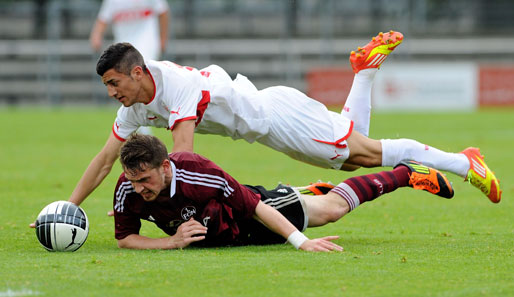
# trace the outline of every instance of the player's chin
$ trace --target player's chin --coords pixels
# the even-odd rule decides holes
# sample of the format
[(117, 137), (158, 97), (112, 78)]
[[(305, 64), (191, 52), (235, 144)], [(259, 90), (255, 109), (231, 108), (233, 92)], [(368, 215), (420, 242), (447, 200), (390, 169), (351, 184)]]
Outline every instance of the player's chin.
[(121, 102), (123, 106), (128, 107), (129, 107), (133, 105), (126, 97), (124, 97), (119, 101)]
[(121, 103), (122, 103), (123, 106), (128, 107), (132, 106), (133, 104), (133, 102), (128, 98), (124, 96), (116, 99)]
[(150, 202), (155, 200), (157, 198), (157, 194), (153, 193), (154, 192), (148, 192), (150, 193), (141, 194), (141, 195), (146, 202)]

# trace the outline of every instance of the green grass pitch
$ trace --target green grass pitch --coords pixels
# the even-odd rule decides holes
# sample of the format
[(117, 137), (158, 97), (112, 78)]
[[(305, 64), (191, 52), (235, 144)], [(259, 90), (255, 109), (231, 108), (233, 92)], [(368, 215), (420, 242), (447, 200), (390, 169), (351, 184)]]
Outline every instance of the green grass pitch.
[[(113, 187), (121, 171), (118, 163), (104, 182), (82, 205), (90, 220), (89, 238), (83, 247), (73, 253), (50, 253), (42, 248), (28, 225), (45, 205), (56, 200), (66, 200), (91, 159), (102, 147), (110, 131), (116, 110), (107, 106), (103, 109), (0, 109), (1, 144), (0, 149), (0, 296), (336, 296), (514, 296), (514, 117), (514, 109), (490, 109), (472, 113), (414, 114), (376, 114), (372, 115), (371, 138), (412, 138), (444, 150), (457, 152), (471, 145), (480, 147), (489, 165), (502, 181), (503, 201), (497, 205), (490, 203), (484, 195), (455, 175), (449, 175), (457, 193), (452, 200), (441, 199), (425, 192), (403, 189), (361, 206), (338, 222), (323, 227), (306, 230), (309, 237), (340, 235), (338, 242), (346, 250), (341, 253), (310, 253), (297, 251), (290, 245), (162, 251), (135, 251), (118, 249), (113, 234), (113, 221), (105, 214), (112, 206)], [(274, 187), (278, 181), (299, 186), (320, 179), (337, 183), (353, 175), (379, 171), (362, 169), (352, 173), (321, 169), (300, 163), (262, 146), (215, 136), (196, 135), (196, 151), (213, 160), (243, 183)], [(144, 224), (142, 233), (151, 236), (163, 236), (152, 224)], [(170, 148), (172, 143), (170, 131), (153, 130)]]

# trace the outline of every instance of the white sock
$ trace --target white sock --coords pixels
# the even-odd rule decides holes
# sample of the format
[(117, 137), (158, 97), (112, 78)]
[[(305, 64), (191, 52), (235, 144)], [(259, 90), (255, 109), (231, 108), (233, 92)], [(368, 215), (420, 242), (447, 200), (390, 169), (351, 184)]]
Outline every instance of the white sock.
[(451, 172), (465, 178), (470, 166), (468, 158), (464, 154), (456, 153), (448, 153), (410, 139), (382, 139), (382, 166), (391, 166), (393, 167), (403, 160), (412, 160), (420, 162), (425, 165), (432, 167), (436, 169)]
[(369, 135), (371, 104), (371, 95), (373, 80), (377, 71), (376, 67), (368, 69), (362, 70), (355, 74), (352, 86), (349, 94), (342, 111), (341, 114), (347, 118), (351, 119), (354, 123), (354, 129), (365, 136)]

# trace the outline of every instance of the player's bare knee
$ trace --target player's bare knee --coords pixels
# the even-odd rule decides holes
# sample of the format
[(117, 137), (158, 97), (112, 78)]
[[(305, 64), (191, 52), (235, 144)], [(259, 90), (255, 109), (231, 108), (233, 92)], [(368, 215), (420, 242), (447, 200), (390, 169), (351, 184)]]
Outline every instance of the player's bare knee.
[(351, 164), (344, 163), (341, 167), (340, 170), (347, 171), (349, 172), (354, 171), (360, 168), (360, 166)]
[(324, 219), (328, 222), (336, 222), (349, 211), (349, 207), (345, 200), (343, 199), (337, 194), (330, 192), (326, 195), (327, 201), (324, 208)]
[(361, 156), (354, 158), (353, 157), (352, 163), (354, 166), (358, 166), (366, 168), (371, 168), (379, 166), (382, 164), (381, 155), (379, 156)]
[(347, 211), (342, 206), (338, 205), (337, 207), (329, 208), (331, 209), (327, 211), (326, 216), (326, 221), (329, 222), (334, 222), (338, 221), (341, 217), (345, 215)]

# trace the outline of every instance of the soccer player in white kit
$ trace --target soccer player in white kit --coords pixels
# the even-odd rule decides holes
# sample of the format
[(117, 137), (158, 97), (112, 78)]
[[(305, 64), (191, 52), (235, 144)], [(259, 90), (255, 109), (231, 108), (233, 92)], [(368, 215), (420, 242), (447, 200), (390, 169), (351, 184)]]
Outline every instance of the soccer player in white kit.
[[(169, 8), (166, 0), (103, 0), (98, 16), (90, 35), (90, 42), (91, 46), (95, 51), (99, 51), (101, 47), (104, 34), (108, 25), (112, 24), (113, 33), (115, 42), (128, 42), (135, 46), (145, 59), (150, 60), (158, 60), (165, 50), (168, 38)], [(152, 134), (151, 129), (146, 126), (141, 126), (138, 130), (139, 133), (148, 134)]]
[(252, 142), (256, 141), (282, 152), (296, 159), (321, 167), (346, 170), (354, 170), (360, 167), (397, 166), (403, 160), (413, 160), (434, 168), (451, 172), (462, 177), (481, 190), (494, 204), (501, 200), (499, 181), (485, 163), (477, 148), (469, 148), (459, 153), (448, 153), (410, 139), (392, 139), (375, 140), (368, 138), (371, 89), (374, 75), (387, 56), (403, 41), (403, 34), (392, 31), (374, 37), (369, 44), (351, 53), (350, 60), (355, 76), (351, 91), (341, 114), (330, 111), (322, 104), (291, 88), (279, 85), (258, 91), (250, 81), (240, 74), (233, 81), (221, 67), (213, 65), (201, 70), (182, 66), (166, 61), (150, 61), (146, 63), (136, 49), (127, 43), (114, 44), (104, 52), (97, 65), (97, 73), (101, 76), (110, 96), (122, 103), (107, 143), (92, 161), (76, 187), (69, 200), (78, 205), (98, 186), (109, 172), (118, 155), (121, 145), (139, 126), (146, 125), (171, 129), (174, 144), (173, 151), (193, 151), (194, 132), (220, 135)]
[(154, 60), (159, 59), (162, 52), (164, 52), (168, 38), (169, 8), (166, 0), (103, 0), (98, 16), (90, 35), (90, 39), (91, 47), (96, 51), (100, 51), (103, 37), (108, 25), (112, 24), (113, 33), (115, 42), (128, 42), (135, 46), (145, 59)]

